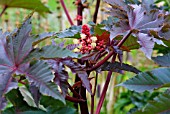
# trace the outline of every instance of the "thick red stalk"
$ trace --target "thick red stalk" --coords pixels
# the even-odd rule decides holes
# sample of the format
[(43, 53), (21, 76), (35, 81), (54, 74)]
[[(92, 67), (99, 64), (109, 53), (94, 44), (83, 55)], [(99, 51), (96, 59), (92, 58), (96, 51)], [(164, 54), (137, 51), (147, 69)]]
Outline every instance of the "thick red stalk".
[[(112, 55), (116, 54), (114, 51), (114, 50), (110, 52), (104, 59), (100, 61), (90, 69), (88, 70), (91, 71), (92, 71), (98, 68), (106, 62)], [(132, 31), (129, 31), (122, 39), (122, 40), (116, 45), (120, 48), (129, 36), (131, 35)]]
[[(86, 88), (83, 86), (82, 85), (79, 89), (75, 89), (76, 92), (81, 94), (79, 95), (83, 98), (82, 99), (86, 100), (84, 101), (86, 102), (81, 102), (79, 103), (80, 107), (80, 110), (81, 114), (88, 114), (89, 112), (88, 113), (88, 108), (86, 94)], [(83, 8), (84, 8), (81, 2), (81, 0), (77, 0), (78, 3), (77, 6), (78, 4), (77, 9), (77, 15), (83, 17)], [(80, 79), (78, 76), (78, 75), (76, 75), (75, 83), (81, 80)], [(82, 20), (77, 20), (77, 25), (82, 25)], [(81, 64), (83, 64), (81, 60), (79, 60), (77, 61)], [(78, 106), (75, 102), (75, 106), (78, 110)]]
[(119, 47), (120, 48), (130, 35), (131, 35), (132, 31), (131, 29), (123, 38), (117, 45), (117, 47)]
[[(109, 71), (105, 84), (100, 98), (96, 111), (96, 114), (99, 114), (103, 103), (104, 101), (105, 96), (108, 88), (108, 84), (109, 85), (112, 74), (112, 71)], [(117, 45), (119, 48), (120, 48), (130, 35), (131, 35), (132, 31), (129, 31)], [(112, 62), (113, 64), (116, 58), (116, 56), (117, 54), (113, 52), (114, 55), (112, 59)], [(97, 66), (99, 66), (103, 65), (101, 63)], [(109, 53), (106, 57), (109, 55), (110, 56), (109, 54), (111, 53)], [(102, 59), (102, 63), (104, 62)]]
[(74, 25), (74, 24), (69, 14), (67, 9), (63, 0), (60, 0), (60, 2), (64, 10), (70, 24), (73, 25)]
[(100, 4), (100, 1), (102, 0), (97, 0), (96, 2), (95, 13), (94, 11), (93, 22), (96, 23), (97, 21), (97, 17)]
[[(77, 0), (78, 2), (77, 11), (77, 15), (83, 17), (83, 12), (84, 7), (83, 6), (81, 2), (81, 0)], [(77, 25), (82, 25), (82, 24), (83, 18), (82, 19), (82, 20), (77, 20)]]
[(98, 77), (98, 73), (96, 72), (95, 82), (94, 89), (94, 90), (91, 96), (91, 114), (94, 114), (94, 97), (96, 92), (97, 82)]
[(82, 99), (78, 99), (67, 95), (65, 99), (72, 102), (77, 103), (84, 102), (86, 101)]
[(96, 114), (99, 114), (103, 103), (104, 101), (104, 100), (108, 86), (112, 75), (112, 71), (109, 71), (105, 84), (100, 98), (96, 111)]
[(90, 69), (88, 70), (91, 71), (92, 71), (98, 68), (102, 65), (114, 54), (114, 50), (110, 52), (104, 59), (100, 61)]
[(69, 88), (74, 95), (79, 98), (81, 98), (81, 97), (71, 86), (67, 81), (67, 86), (68, 84)]
[[(110, 70), (107, 76), (105, 84), (100, 98), (99, 101), (96, 111), (96, 114), (99, 114), (103, 103), (104, 102), (104, 98), (105, 98), (108, 86), (109, 85), (112, 74), (112, 70), (111, 72)], [(116, 58), (116, 55), (118, 54), (115, 54), (112, 59), (112, 63), (114, 63)]]

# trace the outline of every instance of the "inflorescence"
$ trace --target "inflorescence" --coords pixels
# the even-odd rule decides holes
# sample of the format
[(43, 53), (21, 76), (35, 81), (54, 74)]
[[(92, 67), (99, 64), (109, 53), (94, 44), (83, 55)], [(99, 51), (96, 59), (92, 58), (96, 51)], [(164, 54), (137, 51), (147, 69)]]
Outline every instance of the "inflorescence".
[(92, 36), (90, 33), (90, 29), (87, 25), (83, 25), (82, 28), (81, 35), (80, 33), (81, 38), (79, 39), (75, 39), (73, 40), (74, 44), (79, 44), (79, 47), (76, 48), (75, 47), (74, 52), (81, 52), (82, 54), (89, 53), (93, 50), (102, 51), (103, 51), (105, 47), (104, 42), (104, 40), (98, 40), (96, 36)]

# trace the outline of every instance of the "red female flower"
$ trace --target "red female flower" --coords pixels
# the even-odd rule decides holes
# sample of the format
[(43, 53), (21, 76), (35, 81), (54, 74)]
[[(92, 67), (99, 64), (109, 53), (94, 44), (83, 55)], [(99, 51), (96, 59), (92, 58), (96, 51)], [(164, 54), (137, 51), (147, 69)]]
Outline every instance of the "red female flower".
[(90, 28), (86, 25), (83, 25), (82, 28), (81, 32), (83, 33), (81, 35), (80, 33), (81, 39), (75, 39), (72, 41), (76, 44), (77, 44), (81, 45), (73, 51), (76, 52), (80, 52), (84, 54), (85, 53), (89, 53), (93, 50), (97, 50), (100, 51), (104, 50), (105, 46), (104, 45), (104, 40), (98, 40), (96, 36), (91, 36), (90, 32)]

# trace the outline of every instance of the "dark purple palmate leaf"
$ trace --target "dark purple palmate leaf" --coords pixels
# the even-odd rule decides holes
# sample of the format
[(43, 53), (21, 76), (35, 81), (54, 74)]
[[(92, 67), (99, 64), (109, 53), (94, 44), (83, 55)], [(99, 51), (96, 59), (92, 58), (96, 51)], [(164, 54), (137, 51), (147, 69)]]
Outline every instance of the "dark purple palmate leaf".
[(7, 104), (7, 100), (3, 97), (1, 98), (0, 99), (0, 110), (5, 108)]
[(29, 38), (29, 34), (31, 30), (30, 18), (29, 17), (28, 21), (25, 21), (22, 26), (17, 29), (12, 33), (5, 32), (5, 33), (0, 32), (0, 55), (1, 53), (0, 60), (0, 76), (2, 80), (0, 82), (0, 100), (5, 93), (12, 89), (16, 88), (17, 82), (15, 85), (12, 81), (12, 74), (16, 72), (21, 64), (22, 64), (23, 59), (28, 55), (32, 48), (32, 41), (30, 37)]
[(62, 92), (62, 95), (65, 97), (68, 92), (68, 86), (67, 82), (69, 75), (68, 77), (68, 72), (66, 71), (61, 59), (55, 59), (53, 60), (47, 60), (47, 62), (50, 66), (54, 72), (55, 78), (54, 77), (54, 82), (58, 85), (59, 85)]
[(164, 25), (161, 30), (162, 31), (160, 31), (156, 34), (161, 38), (163, 38), (167, 40), (170, 40), (170, 15), (169, 12), (165, 18), (165, 22)]
[(76, 62), (71, 59), (67, 58), (69, 59), (63, 59), (61, 62), (65, 65), (70, 68), (73, 73), (76, 73), (78, 71), (83, 71), (85, 67), (85, 66), (80, 64)]
[(103, 71), (111, 71), (119, 73), (122, 73), (122, 71), (127, 71), (132, 72), (136, 74), (140, 73), (141, 71), (134, 67), (130, 65), (123, 63), (122, 63), (115, 61), (114, 63), (106, 62), (100, 67), (97, 69), (98, 72)]
[(152, 52), (152, 51), (154, 47), (155, 41), (157, 44), (161, 44), (165, 46), (166, 46), (162, 41), (157, 39), (153, 37), (148, 35), (149, 34), (139, 33), (138, 36), (138, 42), (141, 46), (142, 44), (142, 47), (140, 49), (145, 53), (146, 57), (151, 58)]
[(54, 80), (57, 85), (59, 85), (62, 91), (63, 96), (65, 97), (68, 92), (68, 86), (67, 82), (69, 75), (68, 77), (68, 73), (65, 69), (65, 67), (62, 62), (54, 61), (56, 66), (54, 70), (55, 70), (55, 74), (54, 72), (55, 77)]
[(88, 75), (84, 68), (84, 66), (70, 59), (68, 59), (61, 62), (72, 70), (72, 72), (73, 72), (77, 73), (82, 82), (84, 87), (86, 88), (89, 93), (93, 93), (91, 91), (90, 82), (88, 78)]
[(14, 82), (12, 76), (11, 77), (12, 72), (5, 72), (0, 74), (0, 80), (1, 78), (0, 83), (0, 110), (4, 108), (6, 103), (6, 100), (4, 94), (15, 88), (19, 87), (18, 86), (17, 82)]
[[(159, 39), (155, 40), (154, 37), (150, 34), (151, 32), (149, 31), (154, 31), (158, 33), (161, 31), (161, 30), (165, 21), (165, 17), (168, 15), (163, 11), (157, 10), (155, 9), (151, 10), (147, 10), (146, 5), (127, 5), (122, 1), (124, 0), (104, 0), (112, 6), (107, 13), (110, 15), (119, 19), (118, 23), (111, 25), (111, 27), (106, 27), (106, 31), (107, 29), (110, 33), (110, 38), (111, 40), (119, 35), (124, 35), (129, 32), (131, 31), (134, 35), (135, 34), (138, 39), (138, 43), (140, 44), (142, 50), (148, 58), (151, 58), (151, 56), (153, 49), (155, 43), (162, 44), (164, 43), (158, 40)], [(138, 36), (142, 36), (140, 35), (144, 36), (146, 36), (142, 38)], [(154, 40), (150, 41), (152, 36)], [(151, 45), (153, 46), (150, 46)]]
[(39, 102), (41, 95), (38, 88), (34, 85), (30, 84), (29, 90), (32, 95), (33, 98), (37, 106), (39, 105)]
[[(31, 16), (33, 15), (29, 15), (20, 27), (15, 30), (11, 33), (6, 32), (4, 33), (3, 34), (1, 30), (0, 33), (0, 55), (1, 53), (0, 60), (0, 76), (2, 80), (0, 80), (0, 99), (4, 98), (5, 93), (6, 93), (15, 88), (17, 88), (17, 84), (18, 85), (16, 81), (13, 81), (13, 79), (12, 75), (15, 74), (21, 74), (25, 75), (29, 82), (38, 87), (41, 93), (51, 96), (64, 102), (65, 102), (63, 97), (61, 95), (57, 89), (57, 85), (54, 85), (51, 81), (54, 77), (51, 70), (49, 68), (47, 64), (42, 61), (37, 61), (33, 64), (30, 64), (30, 61), (25, 62), (25, 58), (29, 55), (33, 48), (32, 45), (33, 39), (30, 35), (30, 33), (32, 29), (31, 20)], [(2, 100), (1, 99), (0, 105), (2, 105)], [(34, 58), (33, 56), (30, 57)], [(32, 58), (28, 59), (31, 60), (31, 59)]]
[(89, 93), (91, 93), (90, 82), (88, 78), (88, 76), (86, 72), (85, 70), (84, 72), (84, 66), (76, 62), (71, 59), (67, 58), (68, 59), (60, 59), (48, 60), (49, 65), (54, 69), (55, 73), (55, 82), (60, 85), (60, 87), (62, 90), (63, 91), (66, 93), (68, 91), (66, 91), (68, 87), (66, 84), (68, 77), (68, 73), (63, 69), (65, 69), (63, 65), (68, 66), (66, 67), (70, 68), (73, 73), (77, 73), (82, 82), (84, 87), (88, 90)]
[(82, 85), (86, 88), (89, 93), (92, 94), (90, 83), (89, 78), (88, 80), (88, 75), (86, 71), (77, 71), (78, 76), (81, 80), (82, 81)]
[(170, 40), (170, 27), (169, 27), (167, 32), (164, 32), (162, 29), (158, 34), (160, 38), (164, 38), (168, 40)]
[(142, 4), (144, 8), (148, 11), (152, 10), (152, 8), (154, 4), (154, 0), (142, 0)]

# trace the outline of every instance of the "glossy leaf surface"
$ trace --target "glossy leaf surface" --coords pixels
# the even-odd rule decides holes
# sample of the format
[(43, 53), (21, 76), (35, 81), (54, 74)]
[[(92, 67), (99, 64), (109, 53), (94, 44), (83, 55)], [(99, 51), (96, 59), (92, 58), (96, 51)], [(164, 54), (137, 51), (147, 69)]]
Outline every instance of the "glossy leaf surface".
[(165, 86), (168, 86), (169, 88), (170, 81), (170, 77), (169, 72), (170, 74), (170, 68), (156, 68), (158, 69), (153, 69), (155, 70), (140, 73), (137, 75), (120, 84), (119, 85), (119, 86), (123, 86), (131, 90), (133, 90), (137, 92), (143, 92), (147, 90), (147, 91), (151, 91), (158, 88)]

